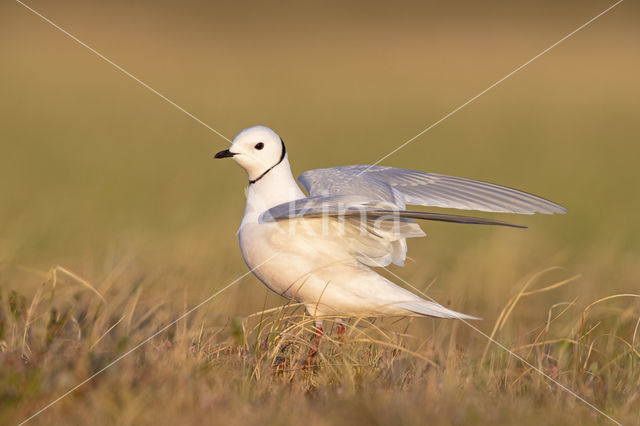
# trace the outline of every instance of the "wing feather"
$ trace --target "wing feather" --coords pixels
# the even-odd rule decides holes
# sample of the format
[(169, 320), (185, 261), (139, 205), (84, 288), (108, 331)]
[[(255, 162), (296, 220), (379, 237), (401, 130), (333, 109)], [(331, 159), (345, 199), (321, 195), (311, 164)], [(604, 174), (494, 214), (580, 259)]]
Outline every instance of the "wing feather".
[(321, 233), (327, 231), (332, 234), (342, 235), (342, 240), (356, 259), (369, 266), (385, 266), (391, 263), (402, 265), (406, 257), (407, 246), (405, 238), (420, 237), (425, 235), (414, 219), (470, 224), (507, 226), (524, 228), (525, 227), (491, 219), (449, 214), (398, 209), (393, 203), (353, 196), (315, 196), (281, 204), (266, 211), (260, 217), (261, 223), (291, 220), (317, 219), (323, 221), (328, 220), (326, 224), (314, 223)]
[(379, 207), (381, 203), (374, 201), (364, 201), (357, 203), (339, 203), (347, 197), (314, 197), (281, 204), (266, 211), (261, 217), (262, 222), (297, 219), (302, 218), (320, 218), (324, 217), (339, 218), (359, 218), (365, 222), (372, 219), (390, 222), (396, 221), (401, 222), (406, 219), (415, 219), (456, 223), (503, 226), (521, 228), (526, 228), (526, 226), (518, 225), (492, 219), (451, 214), (384, 208)]
[[(566, 212), (565, 208), (548, 200), (525, 192), (494, 184), (470, 179), (396, 168), (377, 166), (354, 165), (325, 169), (316, 169), (305, 172), (298, 179), (311, 195), (361, 195), (369, 198), (391, 202), (402, 208), (407, 204), (495, 212), (528, 214), (541, 213), (549, 214)], [(398, 199), (397, 193), (403, 195), (402, 199)], [(393, 190), (397, 191), (395, 198)]]

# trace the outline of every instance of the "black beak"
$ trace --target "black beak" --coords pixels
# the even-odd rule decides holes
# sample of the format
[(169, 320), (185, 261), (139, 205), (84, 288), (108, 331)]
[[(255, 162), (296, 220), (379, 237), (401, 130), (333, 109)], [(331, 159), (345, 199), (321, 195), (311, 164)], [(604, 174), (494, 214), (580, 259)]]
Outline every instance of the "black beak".
[(225, 158), (233, 157), (236, 154), (226, 149), (215, 154), (214, 158), (218, 159)]

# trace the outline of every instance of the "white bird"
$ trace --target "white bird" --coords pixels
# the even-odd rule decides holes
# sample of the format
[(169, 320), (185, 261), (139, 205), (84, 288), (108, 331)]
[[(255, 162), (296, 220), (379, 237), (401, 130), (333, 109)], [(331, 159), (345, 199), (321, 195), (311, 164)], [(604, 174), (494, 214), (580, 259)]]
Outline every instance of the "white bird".
[(420, 297), (376, 273), (371, 267), (387, 265), (392, 262), (402, 266), (406, 256), (406, 238), (425, 236), (415, 219), (480, 224), (517, 226), (488, 219), (419, 211), (406, 210), (406, 204), (495, 212), (530, 214), (539, 212), (549, 214), (567, 212), (564, 207), (533, 195), (489, 183), (462, 178), (388, 167), (356, 165), (306, 171), (297, 179), (309, 193), (308, 198), (299, 188), (292, 174), (284, 142), (275, 132), (265, 126), (254, 126), (241, 131), (234, 139), (230, 148), (216, 154), (215, 158), (233, 158), (248, 174), (249, 186), (244, 214), (239, 231), (239, 239), (242, 255), (249, 268), (268, 288), (285, 297), (302, 303), (310, 315), (316, 318), (316, 350), (322, 330), (322, 317), (423, 316), (446, 318), (477, 319), (454, 311)]

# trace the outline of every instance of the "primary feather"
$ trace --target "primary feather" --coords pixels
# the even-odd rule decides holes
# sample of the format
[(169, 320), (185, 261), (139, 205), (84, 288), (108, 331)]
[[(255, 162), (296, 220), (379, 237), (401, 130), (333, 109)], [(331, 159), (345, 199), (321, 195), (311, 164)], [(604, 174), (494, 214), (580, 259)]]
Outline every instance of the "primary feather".
[(564, 207), (543, 198), (524, 192), (490, 183), (469, 179), (438, 174), (381, 166), (354, 165), (323, 169), (309, 170), (298, 177), (298, 181), (305, 187), (311, 196), (318, 195), (335, 195), (356, 194), (395, 203), (403, 208), (402, 204), (417, 205), (495, 212), (527, 214), (541, 213), (550, 214), (567, 212)]

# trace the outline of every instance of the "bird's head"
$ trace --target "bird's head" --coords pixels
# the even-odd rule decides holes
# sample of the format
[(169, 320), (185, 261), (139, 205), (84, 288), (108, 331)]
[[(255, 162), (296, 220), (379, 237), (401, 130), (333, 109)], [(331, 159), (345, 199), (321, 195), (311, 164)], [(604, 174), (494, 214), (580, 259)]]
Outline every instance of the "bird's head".
[(255, 126), (244, 129), (236, 135), (230, 148), (219, 152), (215, 156), (215, 158), (232, 158), (247, 172), (249, 179), (252, 183), (258, 180), (273, 168), (279, 164), (284, 160), (286, 153), (286, 149), (283, 141), (274, 131), (264, 126)]

